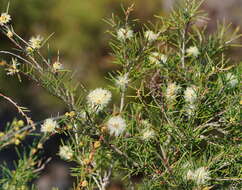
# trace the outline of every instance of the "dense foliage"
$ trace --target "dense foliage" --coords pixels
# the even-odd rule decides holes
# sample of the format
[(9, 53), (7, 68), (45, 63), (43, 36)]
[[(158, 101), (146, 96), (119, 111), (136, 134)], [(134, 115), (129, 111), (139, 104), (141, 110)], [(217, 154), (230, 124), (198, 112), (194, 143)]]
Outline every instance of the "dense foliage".
[[(71, 169), (72, 175), (76, 177), (76, 181), (72, 189), (96, 189), (103, 190), (109, 187), (112, 179), (120, 178), (128, 189), (239, 189), (241, 185), (240, 146), (240, 108), (241, 104), (240, 87), (241, 64), (232, 62), (228, 49), (233, 46), (239, 46), (235, 41), (242, 36), (237, 33), (237, 29), (228, 37), (225, 33), (230, 30), (230, 26), (218, 24), (217, 33), (206, 35), (206, 16), (199, 8), (202, 2), (193, 0), (186, 0), (184, 4), (175, 9), (168, 18), (157, 16), (157, 24), (143, 24), (141, 31), (133, 31), (134, 26), (142, 24), (137, 21), (129, 18), (133, 10), (133, 6), (123, 10), (125, 18), (120, 18), (114, 15), (111, 19), (104, 20), (113, 28), (109, 32), (113, 38), (109, 45), (112, 49), (113, 63), (119, 65), (119, 70), (111, 72), (108, 78), (111, 86), (103, 88), (99, 87), (89, 92), (86, 87), (76, 80), (75, 73), (64, 67), (58, 53), (56, 62), (50, 57), (44, 57), (42, 52), (49, 52), (48, 37), (35, 36), (28, 40), (23, 39), (14, 30), (8, 10), (0, 15), (0, 31), (7, 36), (15, 49), (8, 51), (1, 50), (0, 54), (7, 54), (12, 58), (12, 62), (1, 62), (2, 66), (6, 66), (6, 75), (18, 75), (20, 82), (22, 75), (26, 76), (55, 96), (64, 102), (69, 111), (63, 115), (48, 118), (35, 124), (28, 115), (28, 109), (19, 106), (10, 98), (4, 94), (0, 94), (5, 100), (11, 103), (26, 120), (27, 125), (22, 121), (15, 120), (7, 125), (5, 131), (0, 134), (0, 148), (2, 149), (11, 144), (19, 145), (27, 135), (36, 135), (36, 140), (30, 148), (26, 148), (25, 155), (21, 154), (15, 170), (11, 171), (2, 165), (4, 175), (0, 182), (2, 189), (36, 189), (32, 183), (47, 161), (41, 158), (43, 143), (57, 133), (66, 134), (69, 138), (65, 139), (59, 149), (59, 156), (66, 161), (74, 162), (76, 166)], [(111, 101), (113, 93), (120, 97), (118, 102)]]

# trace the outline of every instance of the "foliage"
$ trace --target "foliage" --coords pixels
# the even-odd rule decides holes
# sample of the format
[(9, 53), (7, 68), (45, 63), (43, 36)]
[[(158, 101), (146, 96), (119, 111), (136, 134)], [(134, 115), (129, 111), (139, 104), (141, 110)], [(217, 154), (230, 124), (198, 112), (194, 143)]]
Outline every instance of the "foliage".
[[(64, 115), (49, 118), (42, 122), (33, 124), (30, 119), (26, 119), (31, 134), (41, 136), (30, 152), (33, 154), (26, 159), (36, 160), (35, 155), (41, 151), (43, 143), (55, 133), (63, 133), (69, 136), (60, 147), (59, 156), (67, 161), (74, 161), (77, 165), (72, 168), (72, 175), (76, 177), (76, 183), (72, 185), (74, 189), (92, 189), (97, 188), (101, 190), (108, 188), (112, 179), (120, 176), (127, 187), (133, 189), (213, 189), (230, 188), (241, 185), (240, 148), (240, 86), (241, 64), (235, 63), (231, 59), (228, 51), (231, 46), (240, 46), (234, 41), (242, 36), (236, 30), (228, 39), (225, 34), (230, 28), (224, 25), (219, 25), (216, 34), (206, 35), (206, 26), (198, 26), (198, 21), (207, 21), (205, 14), (198, 9), (203, 1), (186, 0), (184, 4), (177, 7), (168, 18), (158, 17), (157, 24), (144, 24), (140, 31), (132, 31), (139, 21), (130, 19), (134, 6), (124, 9), (124, 19), (113, 15), (111, 19), (104, 20), (113, 27), (109, 32), (113, 38), (110, 42), (114, 64), (119, 65), (120, 70), (111, 72), (108, 78), (111, 84), (109, 88), (98, 88), (90, 92), (81, 84), (76, 81), (75, 74), (64, 67), (59, 57), (54, 63), (50, 57), (44, 57), (43, 52), (49, 49), (48, 41), (51, 36), (44, 39), (40, 36), (36, 36), (27, 41), (22, 38), (14, 31), (8, 11), (0, 19), (1, 30), (15, 46), (14, 51), (0, 51), (0, 54), (6, 54), (13, 58), (11, 63), (4, 62), (8, 75), (27, 76), (66, 104), (69, 111)], [(27, 186), (36, 176), (36, 171), (30, 167), (24, 178), (16, 178), (14, 174), (19, 175), (26, 169), (25, 158), (19, 160), (15, 172), (4, 169), (6, 174), (1, 181), (3, 187), (10, 183), (18, 188), (22, 185)], [(120, 102), (111, 102), (111, 92), (120, 96)], [(11, 127), (0, 138), (13, 137)], [(2, 95), (22, 113), (20, 107), (10, 99)], [(41, 127), (41, 133), (33, 129)]]

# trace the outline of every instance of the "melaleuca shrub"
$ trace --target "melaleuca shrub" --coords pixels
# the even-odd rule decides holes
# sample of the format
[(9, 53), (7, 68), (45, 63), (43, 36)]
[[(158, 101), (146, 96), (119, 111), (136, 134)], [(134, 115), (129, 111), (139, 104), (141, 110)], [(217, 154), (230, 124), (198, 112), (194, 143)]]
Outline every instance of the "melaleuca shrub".
[[(29, 186), (40, 170), (38, 169), (44, 142), (57, 133), (66, 134), (69, 138), (63, 140), (58, 152), (59, 157), (68, 162), (75, 162), (75, 167), (71, 168), (71, 175), (75, 176), (76, 181), (73, 185), (73, 189), (111, 189), (112, 181), (119, 178), (127, 189), (148, 189), (152, 190), (161, 189), (238, 189), (241, 181), (240, 154), (240, 108), (241, 104), (240, 89), (240, 82), (241, 66), (238, 61), (233, 60), (229, 51), (231, 47), (238, 46), (237, 41), (240, 37), (237, 28), (233, 33), (228, 25), (218, 25), (218, 31), (212, 34), (207, 34), (206, 29), (207, 18), (199, 8), (202, 2), (193, 0), (186, 0), (183, 5), (179, 5), (168, 17), (157, 16), (157, 22), (153, 24), (144, 24), (129, 18), (134, 6), (124, 9), (124, 18), (113, 15), (111, 19), (105, 20), (112, 28), (108, 31), (111, 35), (110, 46), (112, 50), (113, 64), (118, 65), (118, 69), (108, 74), (109, 86), (98, 86), (91, 90), (79, 83), (58, 57), (58, 61), (52, 62), (50, 57), (46, 56), (45, 50), (50, 37), (44, 38), (37, 35), (26, 41), (14, 32), (13, 20), (7, 10), (0, 15), (0, 27), (2, 34), (6, 35), (17, 49), (10, 51), (1, 50), (0, 54), (8, 55), (12, 61), (2, 63), (6, 68), (7, 76), (17, 75), (20, 80), (22, 75), (27, 76), (51, 94), (63, 101), (69, 111), (65, 114), (34, 123), (27, 115), (26, 108), (20, 107), (11, 99), (2, 93), (1, 96), (14, 105), (19, 112), (26, 120), (26, 125), (17, 121), (10, 123), (5, 132), (1, 132), (1, 149), (10, 144), (19, 145), (26, 135), (36, 135), (36, 140), (28, 152), (28, 156), (20, 157), (15, 171), (11, 171), (4, 167), (4, 176), (0, 181), (3, 189), (15, 188), (19, 189), (34, 188)], [(28, 173), (24, 176), (23, 168), (27, 169)], [(114, 101), (112, 97), (117, 97), (118, 101)], [(137, 31), (136, 26), (141, 29)]]

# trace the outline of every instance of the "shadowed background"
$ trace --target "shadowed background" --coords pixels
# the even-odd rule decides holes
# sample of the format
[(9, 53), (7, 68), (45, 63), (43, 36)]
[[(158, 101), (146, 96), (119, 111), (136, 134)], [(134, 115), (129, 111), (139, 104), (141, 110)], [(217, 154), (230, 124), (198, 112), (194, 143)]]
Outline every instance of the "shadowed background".
[[(91, 88), (103, 86), (108, 83), (104, 79), (108, 72), (116, 68), (112, 63), (112, 58), (109, 54), (110, 50), (108, 43), (110, 36), (104, 32), (110, 27), (101, 19), (111, 17), (112, 13), (122, 16), (121, 5), (127, 6), (135, 1), (135, 10), (131, 17), (137, 18), (142, 22), (155, 21), (154, 15), (167, 15), (173, 6), (175, 0), (110, 0), (73, 0), (69, 1), (63, 0), (50, 0), (46, 1), (40, 0), (11, 0), (9, 12), (12, 17), (12, 21), (15, 31), (27, 41), (31, 36), (39, 34), (44, 37), (46, 37), (54, 32), (54, 36), (50, 40), (51, 53), (54, 61), (57, 55), (57, 51), (60, 50), (60, 61), (67, 67), (73, 68), (78, 74), (80, 82)], [(62, 114), (66, 111), (64, 105), (57, 99), (49, 95), (42, 89), (34, 84), (30, 81), (24, 78), (22, 83), (18, 82), (17, 77), (7, 76), (3, 68), (0, 68), (0, 91), (11, 97), (20, 105), (29, 108), (31, 111), (30, 115), (34, 121), (42, 120), (48, 117), (57, 115), (58, 113)], [(211, 32), (216, 29), (217, 20), (231, 22), (234, 27), (242, 24), (242, 0), (207, 0), (202, 7), (208, 12), (209, 19), (208, 31)], [(69, 184), (69, 179), (66, 166), (56, 158), (56, 161), (47, 168), (46, 172), (38, 183), (52, 183), (64, 190)], [(15, 109), (4, 100), (0, 99), (0, 132), (8, 120), (9, 122), (15, 117), (20, 118)], [(54, 155), (57, 151), (58, 137), (49, 141), (45, 148), (46, 157)], [(11, 146), (10, 148), (0, 153), (0, 163), (4, 160), (8, 159), (10, 164), (16, 157)], [(4, 36), (0, 33), (0, 50), (8, 50), (13, 47)], [(7, 6), (8, 0), (0, 0), (0, 12), (4, 12)], [(240, 52), (233, 52), (234, 58), (240, 61), (242, 56)], [(9, 59), (0, 55), (0, 61)], [(57, 167), (60, 175), (56, 175)], [(45, 190), (48, 190), (47, 185)]]

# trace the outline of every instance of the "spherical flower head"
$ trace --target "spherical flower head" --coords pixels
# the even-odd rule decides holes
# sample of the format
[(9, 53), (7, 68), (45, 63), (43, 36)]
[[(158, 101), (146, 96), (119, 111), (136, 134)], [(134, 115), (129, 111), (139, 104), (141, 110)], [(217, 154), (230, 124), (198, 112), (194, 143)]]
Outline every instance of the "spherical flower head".
[(189, 47), (186, 51), (189, 56), (191, 56), (198, 57), (198, 56), (200, 53), (197, 47), (196, 46), (193, 46)]
[(120, 28), (117, 32), (117, 38), (120, 40), (125, 41), (127, 39), (131, 39), (133, 36), (133, 30), (127, 29), (129, 28)]
[(195, 103), (195, 102), (197, 99), (197, 92), (196, 87), (187, 87), (184, 93), (184, 97), (186, 102), (191, 104)]
[(159, 35), (160, 34), (157, 34), (152, 31), (149, 30), (145, 32), (145, 38), (150, 42), (156, 41)]
[(173, 101), (174, 100), (175, 100), (178, 93), (181, 88), (178, 84), (177, 86), (175, 82), (173, 83), (168, 83), (166, 91), (166, 96), (167, 100)]
[(126, 121), (120, 116), (115, 116), (113, 117), (112, 117), (108, 120), (107, 125), (109, 132), (111, 135), (118, 136), (123, 133), (126, 128)]
[(141, 136), (142, 140), (147, 141), (155, 137), (155, 131), (151, 128), (147, 128), (143, 130), (142, 133), (142, 138)]
[(2, 13), (0, 17), (0, 26), (2, 26), (10, 22), (11, 20), (11, 16), (7, 13)]
[(204, 167), (201, 167), (199, 168), (194, 171), (189, 170), (187, 173), (187, 180), (191, 180), (195, 182), (198, 185), (202, 185), (206, 184), (209, 179), (210, 179), (209, 175), (209, 171), (206, 171), (208, 170)]
[(43, 37), (42, 37), (39, 35), (35, 37), (32, 37), (29, 41), (30, 47), (34, 49), (40, 49), (43, 41)]
[(167, 56), (158, 52), (153, 52), (149, 57), (149, 59), (152, 64), (157, 64), (158, 66), (161, 62), (166, 63), (167, 59), (168, 59)]
[(64, 159), (66, 160), (70, 160), (73, 156), (73, 149), (72, 151), (71, 147), (64, 145), (63, 147), (62, 145), (59, 149), (59, 156)]
[(118, 76), (115, 82), (116, 82), (116, 85), (122, 90), (124, 90), (127, 85), (129, 81), (128, 75), (126, 72), (126, 74)]
[(100, 88), (98, 88), (94, 90), (89, 93), (87, 97), (87, 101), (89, 106), (92, 110), (97, 112), (102, 110), (103, 108), (107, 106), (111, 99), (112, 95), (110, 91)]
[(55, 131), (56, 128), (58, 128), (58, 126), (57, 122), (52, 119), (49, 118), (48, 120), (47, 118), (41, 126), (41, 132), (47, 133), (51, 133)]
[(225, 78), (230, 87), (232, 87), (232, 88), (236, 86), (238, 84), (238, 80), (236, 76), (231, 73), (227, 73)]
[(57, 61), (53, 63), (52, 67), (55, 73), (56, 72), (60, 70), (63, 69), (63, 65), (58, 61)]

